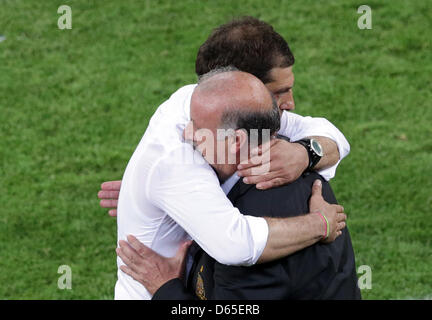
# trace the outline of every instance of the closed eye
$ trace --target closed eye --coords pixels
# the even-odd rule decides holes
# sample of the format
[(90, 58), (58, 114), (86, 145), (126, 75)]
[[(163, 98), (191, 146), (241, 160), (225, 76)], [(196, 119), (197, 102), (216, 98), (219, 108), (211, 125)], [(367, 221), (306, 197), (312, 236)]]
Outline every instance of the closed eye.
[(288, 92), (293, 88), (291, 87), (286, 87), (288, 88), (284, 88), (279, 90), (275, 92), (274, 91), (274, 95), (280, 95)]

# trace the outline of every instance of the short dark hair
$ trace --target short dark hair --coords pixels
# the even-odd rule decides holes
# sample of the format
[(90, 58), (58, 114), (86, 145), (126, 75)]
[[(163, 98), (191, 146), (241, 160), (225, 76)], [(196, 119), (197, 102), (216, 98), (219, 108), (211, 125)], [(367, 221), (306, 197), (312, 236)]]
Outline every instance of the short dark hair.
[(253, 17), (248, 16), (229, 22), (214, 29), (212, 33), (199, 49), (196, 60), (196, 72), (199, 77), (215, 68), (224, 67), (231, 65), (242, 71), (253, 74), (263, 82), (266, 83), (272, 80), (269, 76), (269, 72), (272, 68), (279, 67), (288, 67), (294, 64), (294, 57), (287, 43), (280, 34), (277, 33), (270, 24), (259, 20)]
[[(271, 94), (272, 100), (272, 106), (271, 110), (261, 111), (241, 110), (232, 108), (232, 109), (227, 110), (222, 114), (220, 126), (226, 129), (231, 129), (236, 130), (241, 129), (245, 130), (248, 135), (249, 141), (255, 141), (259, 145), (266, 142), (263, 135), (265, 129), (269, 130), (270, 135), (272, 135), (280, 129), (280, 115), (278, 106), (274, 97)], [(256, 139), (250, 139), (255, 135), (257, 135)]]

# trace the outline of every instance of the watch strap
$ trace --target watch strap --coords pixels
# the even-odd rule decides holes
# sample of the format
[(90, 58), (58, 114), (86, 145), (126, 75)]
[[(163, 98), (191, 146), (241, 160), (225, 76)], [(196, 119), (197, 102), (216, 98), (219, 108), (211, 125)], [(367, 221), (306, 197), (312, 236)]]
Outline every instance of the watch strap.
[(300, 139), (302, 140), (294, 141), (294, 143), (298, 143), (302, 145), (306, 148), (307, 154), (308, 152), (309, 162), (308, 169), (310, 170), (314, 168), (316, 164), (320, 161), (321, 157), (321, 156), (316, 153), (313, 149), (311, 145), (311, 139)]

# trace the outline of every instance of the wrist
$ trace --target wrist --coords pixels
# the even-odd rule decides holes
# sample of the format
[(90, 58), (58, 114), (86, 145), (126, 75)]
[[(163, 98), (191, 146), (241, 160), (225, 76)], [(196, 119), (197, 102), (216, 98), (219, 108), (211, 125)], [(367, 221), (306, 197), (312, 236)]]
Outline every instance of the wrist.
[(313, 218), (314, 229), (314, 233), (320, 240), (324, 240), (328, 237), (329, 229), (328, 220), (319, 212), (317, 211), (310, 214)]
[(308, 163), (307, 168), (308, 169), (312, 170), (318, 163), (322, 158), (324, 156), (322, 147), (320, 143), (315, 139), (311, 138), (306, 138), (293, 142), (301, 145), (305, 148), (308, 159)]
[(294, 142), (293, 145), (296, 145), (296, 147), (298, 151), (300, 161), (302, 164), (303, 171), (302, 172), (306, 171), (309, 167), (309, 155), (306, 148), (302, 145)]

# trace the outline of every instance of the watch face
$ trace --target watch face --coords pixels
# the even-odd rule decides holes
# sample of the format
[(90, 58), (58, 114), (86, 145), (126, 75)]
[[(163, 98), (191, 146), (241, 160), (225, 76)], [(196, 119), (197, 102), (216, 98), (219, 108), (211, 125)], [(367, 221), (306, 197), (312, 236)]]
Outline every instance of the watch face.
[(311, 147), (316, 154), (321, 157), (323, 156), (323, 153), (322, 148), (319, 142), (314, 139), (311, 139)]

